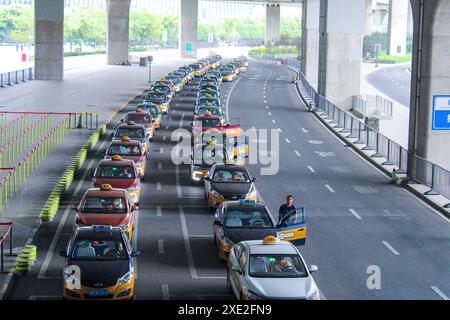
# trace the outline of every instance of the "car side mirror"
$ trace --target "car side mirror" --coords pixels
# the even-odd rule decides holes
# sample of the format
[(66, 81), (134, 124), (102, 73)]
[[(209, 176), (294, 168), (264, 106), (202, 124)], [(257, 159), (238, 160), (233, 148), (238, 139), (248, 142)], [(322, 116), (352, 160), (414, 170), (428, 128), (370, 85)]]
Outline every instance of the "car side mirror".
[(221, 224), (220, 220), (214, 220), (214, 222), (213, 222), (215, 226), (222, 226), (222, 222)]
[(318, 267), (315, 265), (311, 265), (309, 268), (309, 272), (312, 273), (318, 270)]
[(241, 269), (237, 267), (233, 267), (232, 270), (237, 273), (240, 274), (242, 274), (242, 270)]
[(130, 255), (133, 259), (133, 257), (136, 257), (140, 255), (141, 254), (140, 251), (134, 251), (133, 252), (132, 251)]
[(60, 254), (61, 257), (66, 258), (68, 257), (67, 251), (65, 250), (61, 250), (59, 254)]
[(114, 137), (114, 132), (113, 132), (109, 135), (112, 137)]
[(131, 210), (132, 208), (132, 212), (133, 211), (139, 210), (139, 207), (135, 204), (133, 204)]
[(88, 174), (90, 176), (88, 177), (94, 178), (95, 176), (95, 170), (90, 170)]
[(123, 123), (123, 122), (126, 120), (122, 119), (119, 121)]
[(211, 178), (208, 176), (204, 178), (204, 180), (209, 181), (211, 181)]
[(259, 180), (255, 177), (253, 177), (252, 180), (252, 182), (255, 182)]
[(194, 125), (193, 123), (190, 124), (192, 128)]

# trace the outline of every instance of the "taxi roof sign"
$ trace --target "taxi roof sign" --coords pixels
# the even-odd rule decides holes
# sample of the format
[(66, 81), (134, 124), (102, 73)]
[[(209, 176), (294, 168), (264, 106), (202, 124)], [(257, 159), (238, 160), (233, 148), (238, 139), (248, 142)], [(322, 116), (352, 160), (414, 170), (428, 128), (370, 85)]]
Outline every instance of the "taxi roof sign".
[(135, 121), (128, 121), (128, 125), (135, 125)]
[(279, 239), (273, 236), (266, 236), (263, 240), (263, 244), (266, 245), (273, 245), (279, 243)]
[(122, 157), (119, 155), (115, 155), (111, 158), (113, 159), (111, 160), (118, 161), (122, 160)]
[(142, 112), (142, 109), (138, 107), (138, 109), (137, 107), (135, 111), (138, 112)]
[(205, 116), (211, 116), (212, 114), (212, 112), (211, 111), (207, 111), (205, 114)]
[(106, 191), (113, 189), (111, 188), (113, 187), (109, 184), (102, 184), (101, 186), (101, 190)]
[(129, 136), (123, 136), (121, 140), (124, 141), (130, 141), (130, 140)]

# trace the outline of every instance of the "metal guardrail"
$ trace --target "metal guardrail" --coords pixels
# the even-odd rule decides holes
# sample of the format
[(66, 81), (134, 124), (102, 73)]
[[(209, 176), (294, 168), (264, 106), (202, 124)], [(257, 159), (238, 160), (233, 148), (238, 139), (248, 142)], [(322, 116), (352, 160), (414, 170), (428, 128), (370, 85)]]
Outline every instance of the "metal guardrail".
[(11, 86), (14, 84), (19, 84), (20, 82), (24, 82), (35, 79), (33, 74), (34, 72), (33, 66), (28, 68), (26, 68), (8, 72), (4, 73), (0, 73), (0, 87), (5, 88), (6, 85)]
[[(316, 92), (315, 90), (306, 79), (300, 68), (301, 62), (291, 58), (280, 58), (263, 53), (262, 58), (266, 60), (271, 61), (292, 67), (299, 75), (297, 84), (299, 87), (300, 91), (304, 91), (309, 95), (311, 102), (308, 102), (318, 113), (337, 129), (341, 129), (341, 133), (347, 134), (346, 138), (351, 138), (355, 139), (354, 144), (362, 144), (366, 146), (362, 150), (374, 150), (372, 158), (386, 158), (382, 165), (391, 165), (395, 167), (398, 173), (409, 174), (409, 178), (428, 187), (430, 189), (424, 194), (429, 195), (435, 195), (439, 194), (450, 200), (450, 171), (439, 166), (410, 152), (395, 142), (364, 123), (353, 115), (337, 106)], [(450, 202), (443, 207), (450, 208)], [(385, 104), (381, 109), (390, 107)]]
[(0, 222), (0, 226), (8, 226), (7, 230), (6, 231), (3, 235), (0, 235), (0, 272), (3, 273), (4, 271), (4, 243), (5, 239), (9, 237), (9, 255), (13, 255), (12, 248), (12, 234), (13, 226), (14, 226), (13, 222)]

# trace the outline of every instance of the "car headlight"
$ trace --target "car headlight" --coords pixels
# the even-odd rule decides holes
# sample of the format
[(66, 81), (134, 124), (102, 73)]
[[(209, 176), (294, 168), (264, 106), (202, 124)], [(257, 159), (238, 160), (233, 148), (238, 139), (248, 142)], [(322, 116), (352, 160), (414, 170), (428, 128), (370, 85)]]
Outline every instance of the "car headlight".
[(122, 276), (119, 280), (119, 285), (122, 285), (130, 283), (132, 281), (133, 275), (132, 271), (127, 272), (124, 276)]
[(144, 162), (136, 162), (136, 166), (143, 166), (144, 164)]
[(213, 196), (217, 197), (221, 197), (221, 194), (216, 191), (217, 190), (211, 189), (210, 192)]
[(253, 183), (249, 191), (246, 196), (246, 198), (252, 198), (257, 196), (257, 194), (255, 186), (254, 187)]
[(126, 189), (129, 191), (136, 191), (138, 188), (137, 184), (136, 186), (133, 186)]
[(130, 226), (130, 224), (128, 223), (126, 223), (119, 226), (119, 228), (123, 230), (129, 230)]
[(318, 290), (315, 290), (313, 293), (305, 297), (306, 300), (320, 300), (320, 294)]
[(265, 298), (257, 294), (250, 290), (248, 290), (247, 295), (249, 300), (264, 300)]

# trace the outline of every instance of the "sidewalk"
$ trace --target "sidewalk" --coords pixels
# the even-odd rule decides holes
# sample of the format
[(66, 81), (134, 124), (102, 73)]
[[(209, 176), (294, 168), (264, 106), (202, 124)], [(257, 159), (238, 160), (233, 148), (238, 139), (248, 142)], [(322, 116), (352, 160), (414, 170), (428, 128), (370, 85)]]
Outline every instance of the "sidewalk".
[(409, 107), (401, 104), (387, 96), (385, 94), (374, 87), (366, 80), (366, 76), (373, 71), (383, 68), (387, 68), (395, 66), (390, 64), (379, 64), (376, 69), (374, 63), (363, 63), (361, 71), (361, 94), (363, 98), (367, 95), (378, 95), (388, 100), (393, 102), (393, 119), (380, 119), (380, 132), (387, 137), (401, 145), (402, 147), (407, 148), (408, 146), (409, 111)]
[[(12, 111), (95, 112), (99, 113), (99, 124), (104, 123), (107, 118), (143, 89), (147, 85), (148, 77), (148, 68), (135, 66), (129, 67), (105, 65), (99, 57), (93, 57), (83, 60), (82, 64), (78, 59), (76, 67), (65, 72), (65, 81), (32, 81), (2, 91), (0, 98), (0, 111)], [(16, 194), (14, 199), (0, 211), (0, 222), (14, 221), (13, 238), (13, 252), (18, 252), (26, 243), (31, 241), (40, 223), (39, 214), (57, 181), (64, 171), (68, 164), (93, 132), (87, 129), (73, 129), (53, 151), (36, 169), (29, 178), (26, 185)], [(177, 59), (161, 58), (154, 61), (152, 71), (153, 80), (160, 78), (178, 66), (188, 62)], [(7, 272), (15, 266), (15, 257), (5, 257), (4, 268), (6, 272), (0, 275), (0, 300), (4, 293), (5, 285), (9, 277)], [(5, 248), (9, 248), (9, 239), (5, 243)], [(5, 231), (0, 227), (0, 235)]]

